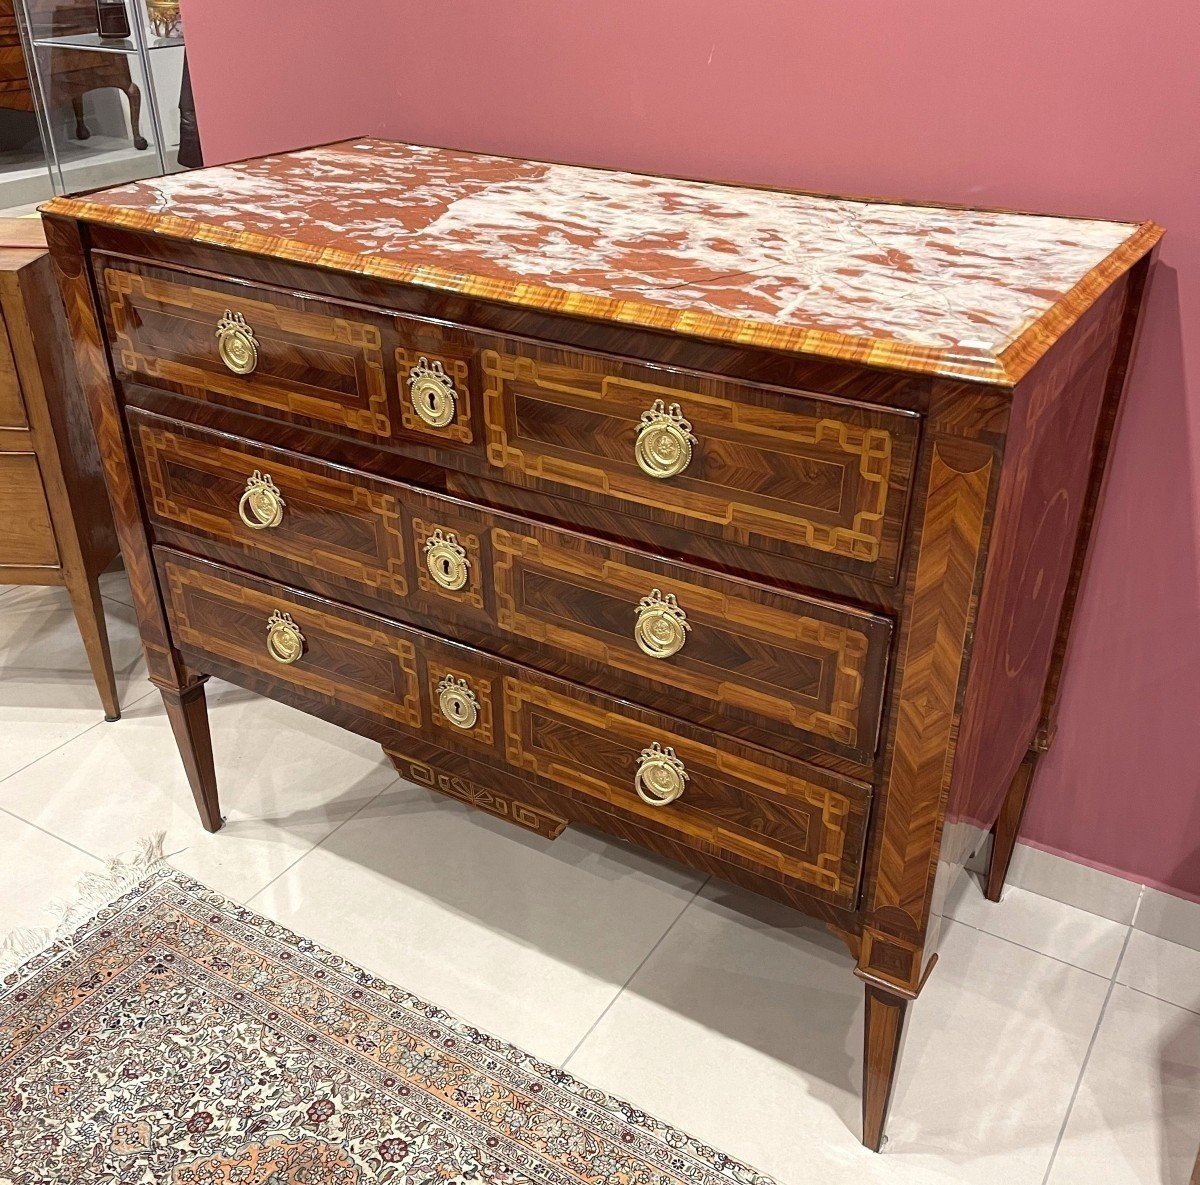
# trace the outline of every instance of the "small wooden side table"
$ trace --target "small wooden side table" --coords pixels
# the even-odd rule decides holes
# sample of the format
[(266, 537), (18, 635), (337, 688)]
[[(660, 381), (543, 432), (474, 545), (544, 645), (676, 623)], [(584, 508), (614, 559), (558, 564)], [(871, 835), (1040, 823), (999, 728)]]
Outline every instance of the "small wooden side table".
[(0, 219), (0, 584), (64, 585), (70, 597), (107, 720), (119, 718), (119, 705), (97, 577), (117, 555), (118, 547), (95, 440), (75, 369), (67, 324), (39, 219)]

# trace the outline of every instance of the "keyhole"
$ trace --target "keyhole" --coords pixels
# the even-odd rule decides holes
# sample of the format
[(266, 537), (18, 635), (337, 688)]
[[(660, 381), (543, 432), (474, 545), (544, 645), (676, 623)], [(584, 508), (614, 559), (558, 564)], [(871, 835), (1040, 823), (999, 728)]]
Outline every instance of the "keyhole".
[(435, 393), (431, 391), (427, 391), (426, 397), (428, 408), (431, 414), (435, 414), (438, 410), (437, 405), (437, 399)]
[(461, 719), (464, 713), (462, 704), (458, 702), (455, 702), (452, 709), (456, 719)]
[(449, 560), (444, 557), (441, 561), (441, 566), (444, 576), (448, 579), (451, 574), (451, 566)]

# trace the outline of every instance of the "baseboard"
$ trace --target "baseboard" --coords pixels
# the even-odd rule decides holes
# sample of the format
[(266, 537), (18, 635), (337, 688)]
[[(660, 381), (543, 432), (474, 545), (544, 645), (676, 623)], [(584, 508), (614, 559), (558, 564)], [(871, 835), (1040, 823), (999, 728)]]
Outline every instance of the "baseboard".
[[(1156, 887), (1145, 885), (1026, 844), (1017, 843), (1006, 883), (1124, 924), (1191, 949), (1200, 950), (1200, 903), (1167, 893)], [(990, 859), (991, 837), (968, 862), (968, 870), (985, 874)]]

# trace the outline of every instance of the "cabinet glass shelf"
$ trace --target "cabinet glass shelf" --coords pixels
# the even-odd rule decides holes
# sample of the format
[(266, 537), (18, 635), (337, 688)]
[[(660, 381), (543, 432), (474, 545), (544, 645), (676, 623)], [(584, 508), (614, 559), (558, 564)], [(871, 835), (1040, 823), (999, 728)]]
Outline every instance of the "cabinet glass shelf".
[(184, 37), (178, 25), (161, 25), (161, 5), (150, 5), (159, 15), (158, 29), (171, 35), (159, 36), (144, 0), (125, 0), (129, 37), (115, 38), (100, 37), (95, 0), (16, 0), (16, 9), (52, 185), (57, 193), (77, 193), (178, 170), (179, 102), (184, 60)]
[[(37, 37), (33, 41), (33, 46), (45, 48), (61, 47), (92, 51), (135, 55), (140, 51), (137, 42), (132, 38), (102, 38), (97, 32), (56, 36)], [(148, 35), (145, 44), (145, 49), (150, 52), (162, 49), (178, 48), (184, 45), (182, 36), (163, 38)]]

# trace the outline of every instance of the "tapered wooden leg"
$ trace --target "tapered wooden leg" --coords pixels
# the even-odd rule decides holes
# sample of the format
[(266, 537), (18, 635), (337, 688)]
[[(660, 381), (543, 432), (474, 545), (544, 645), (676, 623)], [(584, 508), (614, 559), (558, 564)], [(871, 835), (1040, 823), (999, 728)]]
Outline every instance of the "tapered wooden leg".
[(877, 1153), (882, 1147), (898, 1064), (904, 1024), (909, 1001), (870, 985), (865, 986), (866, 1001), (862, 1106), (863, 1122), (862, 1143)]
[(1005, 882), (1028, 799), (1033, 774), (1038, 755), (1031, 751), (1026, 756), (1013, 779), (993, 831), (993, 846), (984, 895), (989, 901), (999, 902)]
[(218, 832), (224, 821), (220, 813), (206, 703), (203, 683), (198, 683), (182, 692), (160, 689), (167, 713), (204, 828), (210, 832)]
[(66, 585), (107, 721), (115, 721), (121, 716), (102, 601), (98, 583), (82, 574), (68, 576)]

